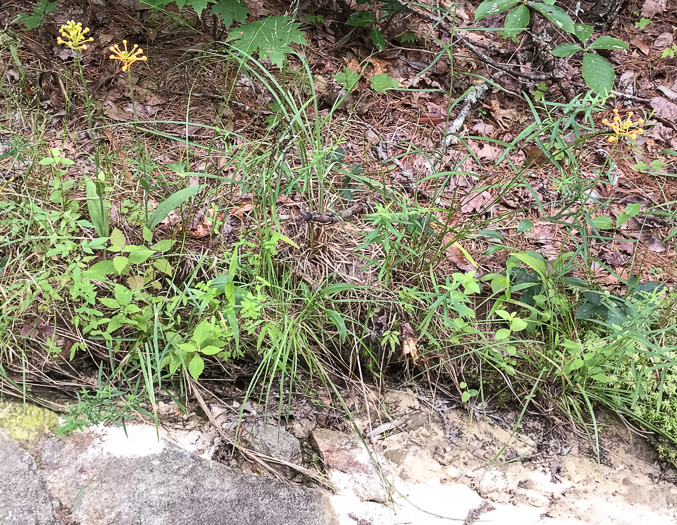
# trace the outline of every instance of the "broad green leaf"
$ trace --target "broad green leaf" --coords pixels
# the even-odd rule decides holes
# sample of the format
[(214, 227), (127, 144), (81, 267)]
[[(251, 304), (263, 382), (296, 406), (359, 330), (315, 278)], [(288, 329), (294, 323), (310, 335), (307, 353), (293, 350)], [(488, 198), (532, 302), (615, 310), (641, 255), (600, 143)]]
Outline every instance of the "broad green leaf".
[(126, 306), (130, 304), (132, 297), (132, 291), (126, 287), (119, 284), (115, 284), (114, 289), (114, 297), (118, 304), (122, 306)]
[(370, 87), (376, 91), (382, 93), (389, 89), (391, 89), (399, 87), (399, 82), (387, 74), (379, 74), (373, 75), (370, 79)]
[(234, 22), (243, 23), (246, 19), (249, 11), (242, 0), (218, 0), (211, 9), (211, 13), (217, 15), (224, 25), (226, 29), (230, 28)]
[(601, 36), (594, 41), (590, 44), (589, 49), (601, 49), (605, 50), (620, 49), (628, 49), (628, 45), (620, 39), (608, 36)]
[(552, 55), (556, 57), (567, 58), (579, 51), (582, 51), (583, 49), (580, 45), (571, 43), (566, 43), (556, 46), (552, 51)]
[(531, 220), (525, 219), (521, 221), (520, 222), (517, 227), (517, 233), (521, 233), (530, 231), (531, 230), (533, 226), (533, 222)]
[(190, 186), (176, 192), (159, 204), (151, 217), (148, 224), (148, 228), (152, 230), (164, 220), (169, 214), (173, 210), (181, 205), (190, 198), (196, 195), (205, 185), (200, 185), (198, 186)]
[(112, 309), (119, 309), (120, 305), (115, 299), (106, 297), (99, 297), (99, 302), (105, 306)]
[(501, 13), (511, 8), (521, 1), (519, 0), (486, 0), (477, 7), (475, 16), (475, 20), (478, 21), (488, 16)]
[(595, 228), (604, 230), (613, 229), (613, 222), (610, 217), (604, 216), (593, 217), (591, 222)]
[(211, 0), (187, 0), (186, 4), (190, 6), (197, 14), (199, 16), (201, 16), (203, 12), (208, 6)]
[(196, 381), (200, 376), (204, 370), (204, 360), (197, 354), (191, 359), (188, 367), (191, 375)]
[(345, 66), (344, 65), (343, 71), (334, 75), (334, 79), (345, 88), (349, 92), (356, 88), (358, 84), (359, 80), (359, 75)]
[(175, 242), (175, 240), (171, 239), (165, 239), (158, 242), (151, 246), (152, 250), (158, 251), (163, 253), (167, 251), (172, 247)]
[(167, 259), (162, 258), (154, 261), (153, 266), (159, 271), (167, 275), (171, 275), (173, 271), (171, 264), (169, 263)]
[(209, 320), (206, 319), (201, 322), (198, 325), (194, 330), (193, 335), (193, 339), (199, 347), (206, 339), (210, 337), (212, 332), (213, 328)]
[(596, 93), (601, 95), (605, 95), (612, 91), (615, 78), (615, 73), (613, 68), (607, 60), (597, 54), (585, 53), (582, 64), (582, 74), (587, 86)]
[(121, 276), (125, 269), (128, 265), (128, 258), (123, 256), (116, 256), (113, 260), (114, 272)]
[(108, 211), (106, 202), (100, 197), (97, 185), (94, 181), (88, 179), (86, 182), (86, 187), (87, 205), (91, 221), (97, 233), (101, 237), (108, 237), (110, 232), (109, 228)]
[(539, 3), (534, 4), (530, 4), (532, 8), (540, 13), (557, 27), (571, 34), (575, 34), (575, 30), (573, 21), (567, 13), (561, 7)]
[(128, 257), (130, 264), (139, 264), (145, 262), (154, 255), (155, 251), (144, 246), (138, 246), (131, 250)]
[(634, 217), (640, 212), (641, 208), (641, 204), (639, 203), (634, 203), (626, 206), (624, 210), (628, 217)]
[(579, 40), (584, 43), (590, 38), (594, 31), (594, 27), (590, 25), (577, 23), (579, 24), (574, 24), (574, 33)]
[(221, 348), (216, 346), (212, 346), (210, 345), (200, 349), (199, 351), (203, 354), (208, 355), (214, 355), (220, 352)]
[(520, 331), (526, 329), (528, 325), (527, 321), (519, 318), (514, 318), (511, 322), (510, 329), (515, 332)]
[(385, 37), (375, 26), (372, 30), (372, 40), (377, 49), (381, 51), (385, 49), (386, 43)]
[(114, 252), (115, 251), (122, 251), (126, 243), (126, 240), (124, 235), (119, 229), (115, 228), (111, 234), (110, 239), (111, 247), (115, 248)]
[(462, 397), (461, 399), (463, 403), (464, 403), (470, 400), (471, 396), (470, 392), (467, 391), (463, 391), (465, 392), (462, 392)]
[(100, 280), (106, 280), (106, 275), (116, 271), (112, 260), (105, 260), (99, 262), (95, 264), (84, 273), (89, 279)]
[(237, 30), (231, 31), (230, 38), (234, 47), (249, 55), (258, 52), (261, 58), (269, 58), (274, 65), (282, 68), (286, 55), (294, 51), (290, 44), (294, 43), (300, 45), (307, 44), (303, 32), (299, 30), (301, 24), (294, 21), (293, 17), (287, 16), (268, 16), (261, 20), (248, 23), (243, 25)]
[(500, 341), (505, 340), (509, 338), (511, 331), (508, 329), (500, 329), (496, 332), (495, 336), (495, 340)]
[(504, 27), (504, 31), (508, 37), (512, 37), (516, 36), (528, 27), (530, 20), (530, 10), (524, 5), (519, 5), (509, 12), (506, 16)]

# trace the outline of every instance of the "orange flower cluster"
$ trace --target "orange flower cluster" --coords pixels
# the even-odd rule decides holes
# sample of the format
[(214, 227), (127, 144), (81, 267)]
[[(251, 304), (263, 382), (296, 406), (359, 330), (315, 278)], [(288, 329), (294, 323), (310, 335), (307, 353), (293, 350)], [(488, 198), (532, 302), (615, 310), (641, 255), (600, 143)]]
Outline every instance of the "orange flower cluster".
[(613, 122), (609, 122), (608, 119), (603, 119), (602, 123), (607, 126), (609, 126), (614, 134), (608, 137), (608, 142), (613, 143), (617, 142), (621, 136), (628, 136), (633, 141), (637, 139), (638, 135), (642, 135), (644, 131), (643, 127), (644, 121), (641, 117), (636, 121), (632, 121), (633, 112), (629, 112), (627, 120), (623, 121), (618, 114), (619, 113), (618, 109), (613, 109), (614, 115)]
[(147, 57), (143, 55), (143, 49), (139, 48), (135, 43), (131, 50), (128, 50), (127, 45), (127, 40), (122, 40), (124, 50), (121, 50), (117, 44), (109, 48), (113, 54), (108, 57), (112, 60), (120, 60), (122, 63), (122, 71), (126, 72), (133, 63), (139, 61), (146, 61)]
[(73, 19), (59, 29), (61, 36), (56, 38), (59, 45), (64, 45), (74, 50), (86, 50), (88, 47), (86, 43), (95, 40), (91, 37), (87, 38), (85, 35), (89, 32), (89, 28), (82, 28), (82, 24), (80, 22), (76, 23)]

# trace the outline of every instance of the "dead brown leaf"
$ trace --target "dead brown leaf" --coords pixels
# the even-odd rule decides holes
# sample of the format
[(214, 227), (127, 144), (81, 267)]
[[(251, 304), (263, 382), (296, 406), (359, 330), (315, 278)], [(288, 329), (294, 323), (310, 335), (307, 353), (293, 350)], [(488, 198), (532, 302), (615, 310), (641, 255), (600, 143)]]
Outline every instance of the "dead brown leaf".
[(666, 10), (667, 6), (667, 0), (646, 0), (643, 5), (641, 11), (641, 16), (647, 18), (651, 18), (657, 14), (662, 13)]
[(650, 100), (650, 105), (656, 112), (657, 116), (674, 123), (677, 122), (677, 104), (675, 104), (662, 97), (655, 97)]
[(634, 37), (630, 39), (630, 43), (639, 49), (644, 55), (648, 55), (650, 51), (650, 46), (643, 40), (637, 37)]
[(417, 337), (413, 329), (409, 323), (404, 323), (402, 326), (403, 350), (402, 357), (411, 356), (412, 362), (416, 366), (418, 358), (417, 343)]
[(492, 196), (490, 192), (486, 190), (480, 193), (476, 193), (466, 202), (462, 206), (460, 211), (464, 214), (471, 214), (476, 211), (479, 212), (484, 211), (485, 207), (487, 203), (491, 202)]
[(461, 250), (454, 241), (454, 237), (450, 232), (444, 236), (443, 241), (444, 246), (446, 246), (445, 253), (448, 259), (460, 269), (464, 271), (474, 271), (476, 269), (466, 258)]

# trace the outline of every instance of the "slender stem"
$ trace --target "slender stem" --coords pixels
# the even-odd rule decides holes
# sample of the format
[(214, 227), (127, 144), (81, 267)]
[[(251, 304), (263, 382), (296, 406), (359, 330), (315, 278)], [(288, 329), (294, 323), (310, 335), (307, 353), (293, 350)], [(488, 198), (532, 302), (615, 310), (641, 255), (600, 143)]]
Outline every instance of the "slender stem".
[(132, 106), (134, 135), (139, 149), (138, 151), (139, 159), (138, 159), (141, 163), (144, 175), (144, 180), (145, 184), (144, 191), (144, 205), (146, 222), (149, 222), (148, 207), (148, 199), (149, 179), (142, 144), (139, 137), (137, 124), (138, 120), (137, 115), (134, 98), (134, 93), (131, 74), (131, 69), (127, 69), (128, 84)]

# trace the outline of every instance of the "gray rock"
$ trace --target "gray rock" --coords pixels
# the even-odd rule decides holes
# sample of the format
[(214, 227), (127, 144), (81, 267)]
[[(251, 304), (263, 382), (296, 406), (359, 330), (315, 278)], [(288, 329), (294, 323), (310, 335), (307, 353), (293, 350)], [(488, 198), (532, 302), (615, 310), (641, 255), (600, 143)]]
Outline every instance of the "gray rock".
[(271, 524), (336, 525), (337, 521), (328, 499), (320, 492), (242, 473), (195, 455), (163, 439), (158, 441), (154, 427), (127, 426), (127, 437), (122, 429), (113, 427), (86, 434), (75, 434), (66, 439), (49, 438), (40, 446), (40, 470), (52, 493), (68, 508), (74, 506), (73, 517), (80, 525), (247, 525)]
[[(299, 440), (281, 427), (270, 423), (258, 422), (252, 425), (244, 425), (241, 434), (241, 439), (248, 447), (257, 452), (292, 463), (300, 464), (302, 460), (301, 448)], [(276, 465), (276, 467), (288, 476), (294, 475), (294, 470), (290, 468)]]
[(320, 428), (312, 431), (309, 442), (317, 452), (327, 468), (329, 478), (339, 489), (341, 493), (357, 496), (362, 501), (388, 502), (389, 497), (384, 480), (379, 474), (386, 475), (383, 469), (383, 463), (375, 453), (367, 449), (364, 443), (355, 436)]
[(32, 457), (18, 445), (16, 441), (6, 436), (0, 430), (0, 525), (63, 525), (54, 510), (50, 495)]

